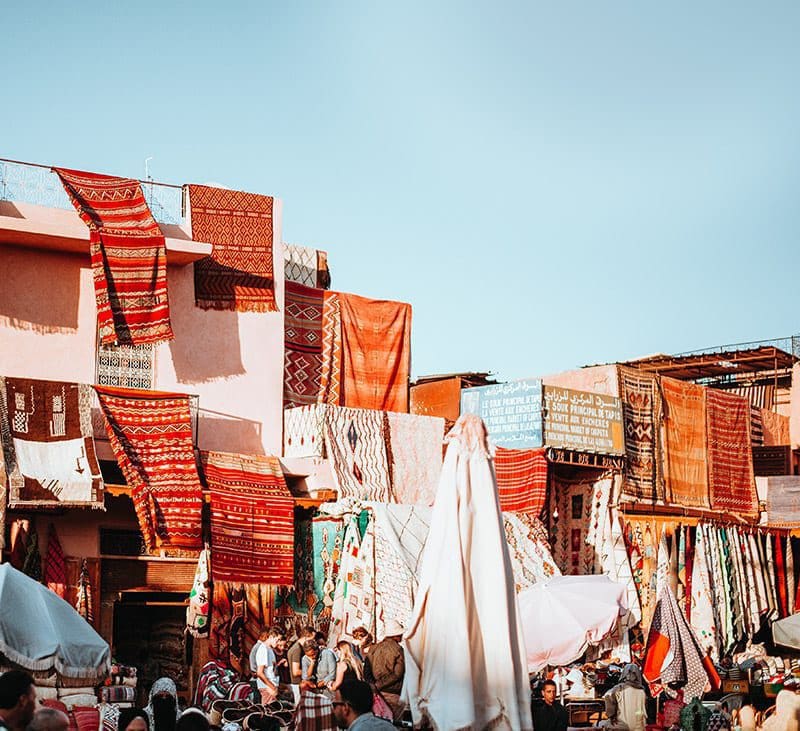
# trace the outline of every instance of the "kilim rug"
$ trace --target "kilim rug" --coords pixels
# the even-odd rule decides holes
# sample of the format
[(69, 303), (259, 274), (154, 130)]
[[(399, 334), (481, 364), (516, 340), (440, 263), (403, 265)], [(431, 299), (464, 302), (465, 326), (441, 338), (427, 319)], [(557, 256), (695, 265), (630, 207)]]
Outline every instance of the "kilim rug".
[(766, 504), (767, 524), (776, 527), (793, 528), (800, 527), (800, 476), (787, 475), (759, 478), (765, 480), (767, 485), (766, 492)]
[(537, 583), (562, 574), (554, 560), (547, 543), (546, 531), (538, 519), (526, 514), (517, 514), (504, 511), (503, 516), (505, 532), (517, 593)]
[(383, 431), (383, 414), (375, 410), (329, 407), (325, 418), (325, 445), (340, 500), (347, 497), (362, 500), (372, 500), (380, 502), (390, 502), (391, 489), (388, 464)]
[(384, 421), (386, 452), (390, 471), (391, 493), (391, 500), (396, 503), (419, 504), (430, 506), (434, 503), (442, 465), (442, 448), (444, 437), (444, 418), (394, 412), (384, 412)]
[(524, 512), (536, 517), (540, 515), (545, 505), (548, 480), (548, 465), (544, 450), (521, 450), (496, 447), (494, 463), (500, 505), (502, 512)]
[(45, 557), (44, 582), (48, 588), (63, 599), (66, 599), (66, 586), (67, 582), (65, 558), (60, 542), (55, 531), (55, 527), (51, 524), (49, 531), (47, 550)]
[(706, 452), (705, 407), (704, 387), (670, 378), (661, 377), (661, 387), (663, 396), (666, 476), (669, 502), (685, 507), (708, 508), (709, 504)]
[(320, 384), (319, 402), (334, 405), (342, 404), (342, 342), (341, 303), (339, 293), (326, 291), (324, 295), (324, 302), (322, 322), (323, 345), (322, 350), (322, 368)]
[(220, 581), (213, 584), (209, 652), (210, 656), (225, 663), (240, 675), (245, 671), (249, 674), (245, 649), (246, 598), (244, 585)]
[(91, 419), (92, 386), (83, 384), (0, 377), (0, 421), (6, 471), (10, 488), (8, 498), (10, 508), (17, 509), (51, 507), (90, 507), (102, 509), (104, 502), (104, 486), (95, 452)]
[(754, 447), (764, 445), (764, 426), (761, 408), (750, 405), (750, 422), (751, 444)]
[(581, 482), (576, 483), (554, 478), (549, 514), (551, 523), (550, 533), (553, 544), (553, 557), (561, 572), (566, 575), (586, 575), (595, 573), (595, 560), (594, 549), (586, 541), (591, 520), (593, 487), (591, 483)]
[(660, 456), (661, 401), (657, 381), (654, 376), (633, 369), (619, 366), (620, 393), (622, 400), (626, 451), (625, 478), (622, 495), (631, 499), (652, 501), (665, 499), (659, 464)]
[(748, 402), (743, 397), (710, 388), (706, 390), (706, 401), (709, 485), (712, 509), (753, 516), (759, 514), (755, 486), (749, 428), (750, 414)]
[(208, 452), (202, 452), (201, 457), (205, 479), (211, 494), (212, 579), (244, 583), (293, 584), (294, 501), (287, 487), (280, 464), (275, 457)]
[(377, 409), (388, 411), (408, 412), (410, 358), (411, 306), (405, 303), (381, 300), (374, 300), (350, 294), (340, 294), (342, 333), (343, 405), (354, 408)]
[(389, 619), (397, 620), (402, 627), (406, 627), (413, 611), (413, 605), (417, 584), (414, 574), (411, 572), (389, 537), (385, 534), (383, 526), (376, 520), (374, 525), (375, 531), (375, 561), (377, 569), (375, 576), (376, 598), (376, 625), (377, 637), (382, 638), (385, 634), (385, 625)]
[(201, 527), (202, 493), (194, 455), (192, 428), (189, 397), (183, 394), (118, 389), (98, 386), (96, 390), (104, 416), (111, 447), (131, 490), (135, 509), (147, 548), (152, 551), (157, 548), (202, 548)]
[(277, 310), (274, 291), (273, 246), (273, 197), (198, 185), (189, 185), (192, 234), (194, 240), (213, 244), (213, 255), (194, 263), (196, 306), (207, 309), (266, 312)]
[(86, 559), (83, 559), (78, 582), (76, 603), (75, 607), (78, 613), (90, 624), (94, 624), (93, 588), (91, 583)]
[(75, 208), (90, 231), (91, 259), (97, 304), (100, 343), (117, 343), (136, 344), (165, 341), (172, 338), (167, 291), (166, 256), (165, 239), (146, 202), (139, 181), (65, 169), (54, 168)]
[(691, 603), (690, 620), (693, 627), (703, 648), (712, 648), (714, 656), (718, 656), (718, 632), (714, 615), (713, 600), (711, 589), (711, 576), (707, 561), (708, 546), (704, 526), (698, 525), (696, 532), (695, 552), (692, 570), (691, 591)]
[(284, 408), (288, 408), (317, 403), (320, 394), (322, 370), (322, 321), (324, 297), (324, 291), (288, 281), (285, 285), (284, 326)]
[(284, 244), (284, 274), (286, 283), (293, 282), (314, 288), (318, 287), (318, 253), (316, 249), (296, 245)]
[(375, 539), (374, 520), (370, 520), (362, 540), (358, 527), (357, 516), (351, 516), (345, 533), (343, 555), (334, 595), (331, 628), (329, 641), (332, 645), (336, 637), (351, 636), (354, 628), (363, 627), (375, 637), (376, 610), (375, 559)]

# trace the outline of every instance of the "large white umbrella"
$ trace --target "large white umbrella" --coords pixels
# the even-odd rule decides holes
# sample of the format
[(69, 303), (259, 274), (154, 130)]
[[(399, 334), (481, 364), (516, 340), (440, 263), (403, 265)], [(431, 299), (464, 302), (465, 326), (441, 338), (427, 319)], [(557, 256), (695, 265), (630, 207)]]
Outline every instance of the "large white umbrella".
[(30, 671), (48, 671), (54, 669), (64, 677), (91, 679), (106, 677), (110, 666), (110, 652), (108, 644), (102, 638), (72, 606), (43, 585), (5, 563), (0, 565), (0, 651), (8, 660)]
[(524, 646), (519, 622), (514, 583), (492, 465), (487, 450), (485, 426), (476, 415), (463, 415), (448, 436), (448, 446), (419, 573), (419, 585), (410, 625), (405, 636), (406, 670), (403, 695), (409, 704), (416, 725), (426, 717), (437, 731), (492, 728), (523, 730), (532, 729), (529, 684), (524, 662)]
[(536, 672), (548, 665), (555, 666), (567, 664), (579, 658), (590, 645), (599, 643), (615, 628), (619, 619), (627, 610), (627, 596), (626, 587), (604, 575), (558, 576), (519, 592), (518, 599), (527, 655), (528, 673)]

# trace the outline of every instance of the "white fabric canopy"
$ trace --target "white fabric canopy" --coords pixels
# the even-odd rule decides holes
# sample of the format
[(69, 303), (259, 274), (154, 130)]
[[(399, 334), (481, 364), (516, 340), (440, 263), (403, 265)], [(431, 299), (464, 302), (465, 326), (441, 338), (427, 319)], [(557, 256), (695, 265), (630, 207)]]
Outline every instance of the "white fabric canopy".
[(614, 581), (604, 575), (570, 576), (555, 577), (546, 582), (538, 583), (519, 593), (518, 599), (527, 657), (528, 673), (536, 672), (548, 665), (565, 665), (579, 658), (591, 644), (597, 644), (614, 629), (619, 619), (627, 610), (627, 594), (625, 585)]
[(419, 587), (410, 624), (405, 636), (406, 671), (403, 694), (410, 707), (416, 725), (426, 716), (437, 731), (488, 727), (518, 730), (532, 728), (528, 676), (524, 666), (524, 648), (511, 567), (492, 466), (487, 451), (485, 426), (475, 415), (463, 415), (448, 436), (448, 445), (419, 574)]
[(72, 606), (41, 584), (6, 563), (0, 565), (0, 652), (10, 661), (32, 671), (45, 671), (53, 669), (65, 677), (93, 679), (105, 677), (110, 667), (110, 647)]

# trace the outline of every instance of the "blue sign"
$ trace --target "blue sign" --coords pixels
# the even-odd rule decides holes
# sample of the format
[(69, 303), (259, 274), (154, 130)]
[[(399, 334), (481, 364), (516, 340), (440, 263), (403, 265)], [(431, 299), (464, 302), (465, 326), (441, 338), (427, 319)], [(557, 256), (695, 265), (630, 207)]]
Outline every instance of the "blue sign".
[(497, 446), (518, 449), (531, 449), (543, 446), (542, 391), (542, 379), (527, 379), (500, 384), (465, 389), (461, 391), (461, 413), (472, 413), (481, 417), (486, 425), (490, 441)]

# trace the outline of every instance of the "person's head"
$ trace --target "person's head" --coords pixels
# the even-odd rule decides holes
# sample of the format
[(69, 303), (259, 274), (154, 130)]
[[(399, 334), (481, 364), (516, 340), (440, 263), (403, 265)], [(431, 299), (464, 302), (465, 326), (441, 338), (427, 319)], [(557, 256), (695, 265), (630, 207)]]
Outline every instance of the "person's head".
[(315, 633), (314, 639), (320, 648), (327, 646), (327, 635), (323, 632), (319, 631)]
[(335, 694), (333, 702), (333, 714), (338, 726), (342, 728), (348, 728), (357, 717), (372, 710), (374, 700), (373, 693), (368, 683), (360, 680), (344, 681)]
[(118, 731), (149, 731), (149, 719), (147, 714), (143, 709), (134, 707), (132, 708), (125, 708), (120, 710), (117, 727)]
[(336, 646), (338, 653), (339, 661), (344, 663), (354, 671), (360, 680), (363, 676), (363, 667), (361, 662), (355, 654), (352, 645), (348, 642), (344, 640), (340, 640)]
[(186, 709), (181, 715), (176, 724), (175, 731), (209, 731), (210, 724), (208, 719), (201, 709), (193, 707)]
[(281, 627), (277, 625), (274, 625), (269, 628), (266, 639), (264, 641), (266, 645), (273, 649), (277, 647), (278, 643), (284, 638), (284, 633)]
[(315, 640), (309, 639), (304, 642), (302, 646), (303, 651), (304, 655), (311, 658), (316, 658), (318, 651), (318, 646)]
[(401, 640), (404, 633), (404, 629), (398, 621), (394, 619), (390, 619), (385, 623), (384, 634), (384, 639), (391, 639), (398, 642)]
[(352, 635), (355, 642), (358, 646), (365, 647), (373, 643), (373, 639), (370, 633), (363, 627), (358, 627), (353, 630)]
[(263, 642), (269, 637), (269, 633), (271, 628), (268, 626), (264, 626), (259, 633), (258, 640)]
[(285, 637), (281, 637), (275, 644), (274, 650), (275, 650), (277, 654), (281, 655), (285, 655), (287, 651), (288, 643)]
[(67, 731), (70, 724), (69, 717), (62, 711), (55, 708), (44, 707), (36, 710), (31, 721), (27, 727), (27, 731)]
[(641, 669), (635, 663), (627, 663), (624, 667), (620, 675), (620, 683), (626, 683), (637, 688), (643, 689), (644, 685)]
[(316, 632), (314, 628), (310, 626), (303, 627), (298, 635), (298, 640), (302, 642), (306, 640), (313, 639)]
[(557, 693), (557, 687), (555, 681), (548, 679), (542, 683), (542, 696), (545, 703), (551, 705), (555, 702)]
[(33, 679), (29, 673), (18, 670), (11, 670), (0, 675), (0, 713), (8, 725), (24, 727), (32, 720), (36, 706), (36, 691)]

